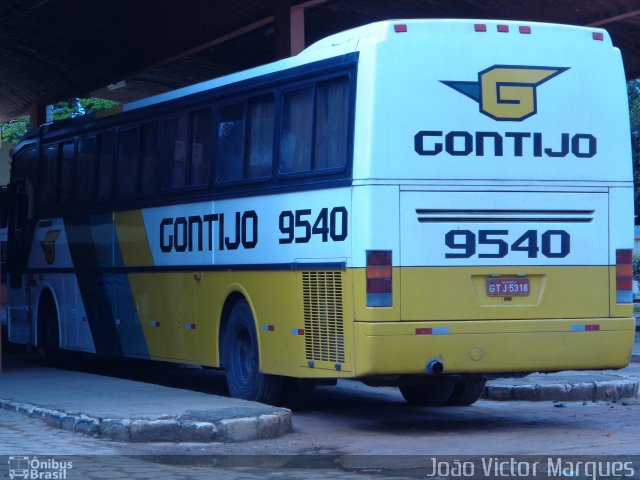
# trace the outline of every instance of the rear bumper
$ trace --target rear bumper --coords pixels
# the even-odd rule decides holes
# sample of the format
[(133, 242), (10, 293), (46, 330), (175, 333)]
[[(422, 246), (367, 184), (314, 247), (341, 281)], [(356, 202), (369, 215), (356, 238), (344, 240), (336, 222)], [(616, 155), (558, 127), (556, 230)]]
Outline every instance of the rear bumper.
[[(444, 364), (444, 374), (456, 374), (469, 373), (475, 374), (548, 372), (565, 370), (616, 369), (625, 367), (630, 362), (635, 332), (635, 320), (631, 318), (590, 318), (584, 319), (518, 320), (447, 322), (356, 322), (354, 336), (356, 357), (355, 376), (413, 374), (423, 374), (427, 363), (434, 358), (440, 358)], [(599, 325), (599, 331), (580, 331), (586, 325)], [(427, 328), (438, 334), (425, 334)]]

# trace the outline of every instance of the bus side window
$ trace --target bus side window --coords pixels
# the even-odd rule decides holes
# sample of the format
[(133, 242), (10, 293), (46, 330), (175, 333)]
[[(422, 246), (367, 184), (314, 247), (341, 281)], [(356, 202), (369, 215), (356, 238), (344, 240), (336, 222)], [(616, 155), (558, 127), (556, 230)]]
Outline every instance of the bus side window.
[(245, 124), (244, 120), (245, 112), (245, 102), (220, 107), (217, 132), (217, 181), (224, 182), (243, 180), (244, 146), (245, 142), (244, 137)]
[(43, 146), (42, 153), (42, 163), (40, 167), (40, 191), (39, 204), (42, 209), (49, 209), (53, 206), (57, 205), (58, 181), (58, 168), (59, 164), (58, 145)]
[(167, 119), (164, 122), (163, 141), (162, 154), (165, 171), (163, 186), (166, 190), (173, 190), (187, 187), (187, 157), (188, 135), (188, 116), (184, 115), (179, 117)]
[(142, 194), (146, 196), (152, 195), (157, 192), (159, 165), (158, 159), (159, 155), (159, 126), (158, 122), (151, 122), (142, 125), (141, 130), (142, 184), (141, 186)]
[(96, 176), (97, 172), (96, 151), (96, 136), (81, 138), (78, 142), (78, 149), (77, 172), (75, 194), (75, 200), (79, 202), (84, 202), (93, 200), (96, 192)]
[(274, 138), (275, 112), (275, 105), (274, 96), (270, 94), (254, 98), (249, 101), (248, 124), (248, 162), (246, 174), (248, 178), (270, 177), (272, 173)]
[(301, 89), (286, 92), (284, 96), (282, 127), (280, 141), (280, 173), (290, 173), (310, 171), (312, 158), (313, 124), (313, 87), (306, 87)]
[(60, 185), (59, 202), (59, 206), (67, 206), (71, 201), (73, 193), (73, 185), (75, 158), (75, 142), (68, 142), (61, 145), (60, 172), (59, 187)]
[(117, 157), (115, 193), (116, 198), (129, 198), (134, 196), (138, 193), (139, 189), (140, 158), (139, 157), (140, 150), (139, 129), (137, 128), (122, 129), (118, 131), (117, 140)]
[(212, 161), (212, 113), (210, 109), (206, 109), (192, 113), (191, 118), (192, 124), (190, 176), (190, 187), (204, 187), (208, 186), (210, 182)]
[(275, 109), (274, 94), (269, 94), (251, 98), (247, 101), (221, 107), (219, 111), (217, 153), (217, 181), (222, 182), (227, 182), (270, 177), (272, 172), (274, 139)]
[(103, 201), (109, 200), (111, 197), (111, 190), (113, 166), (113, 132), (107, 132), (98, 135), (98, 185), (97, 196), (98, 200)]
[(349, 127), (349, 86), (348, 77), (344, 76), (317, 83), (315, 121), (314, 170), (341, 168), (346, 165)]

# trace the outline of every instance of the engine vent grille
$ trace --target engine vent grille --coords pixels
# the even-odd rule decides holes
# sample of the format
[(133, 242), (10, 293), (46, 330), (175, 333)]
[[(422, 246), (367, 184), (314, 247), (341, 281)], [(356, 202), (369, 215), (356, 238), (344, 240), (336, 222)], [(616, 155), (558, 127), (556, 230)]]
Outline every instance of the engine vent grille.
[(312, 272), (302, 272), (305, 333), (305, 348), (307, 360), (324, 361), (339, 363), (345, 362), (344, 346), (343, 309), (343, 296), (342, 273), (329, 271), (314, 271)]

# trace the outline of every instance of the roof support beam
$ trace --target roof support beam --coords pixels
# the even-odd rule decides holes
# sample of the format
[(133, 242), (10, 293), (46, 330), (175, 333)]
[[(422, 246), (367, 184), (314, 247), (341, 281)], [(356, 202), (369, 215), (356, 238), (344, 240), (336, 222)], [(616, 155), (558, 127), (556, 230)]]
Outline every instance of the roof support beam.
[(311, 0), (293, 5), (291, 0), (277, 0), (275, 4), (274, 17), (275, 30), (276, 40), (276, 58), (280, 59), (285, 58), (299, 54), (305, 47), (305, 9), (312, 8), (327, 3), (332, 0)]
[(30, 125), (30, 129), (34, 129), (45, 123), (46, 123), (46, 105), (42, 104), (34, 104), (29, 107)]
[(623, 20), (640, 15), (640, 10), (634, 10), (623, 14), (611, 17), (594, 22), (587, 24), (586, 26), (596, 27), (612, 23)]

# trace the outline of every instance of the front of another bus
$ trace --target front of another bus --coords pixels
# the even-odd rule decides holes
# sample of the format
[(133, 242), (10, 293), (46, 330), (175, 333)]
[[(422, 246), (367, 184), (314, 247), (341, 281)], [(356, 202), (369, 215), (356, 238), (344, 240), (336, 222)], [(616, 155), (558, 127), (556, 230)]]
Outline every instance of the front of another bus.
[(385, 22), (371, 26), (358, 42), (359, 57), (354, 154), (353, 223), (353, 244), (356, 374), (364, 378), (403, 375), (504, 375), (558, 370), (621, 368), (629, 363), (633, 340), (631, 268), (633, 219), (633, 192), (627, 102), (622, 60), (606, 32), (596, 29), (518, 22), (429, 21)]

